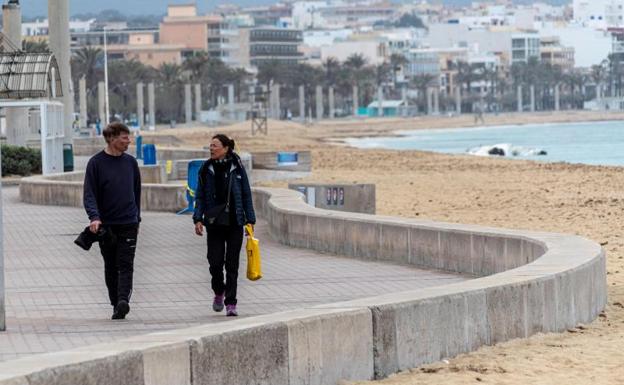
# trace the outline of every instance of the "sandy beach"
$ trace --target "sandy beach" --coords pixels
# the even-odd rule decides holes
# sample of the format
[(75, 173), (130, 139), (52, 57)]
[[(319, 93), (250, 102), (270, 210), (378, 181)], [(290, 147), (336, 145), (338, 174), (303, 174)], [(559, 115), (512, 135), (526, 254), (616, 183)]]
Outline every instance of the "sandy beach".
[[(241, 151), (282, 150), (312, 150), (313, 172), (307, 181), (361, 182), (377, 184), (377, 210), (379, 214), (452, 222), (577, 234), (602, 244), (607, 253), (609, 294), (608, 305), (599, 318), (589, 325), (581, 325), (562, 334), (537, 335), (525, 340), (516, 340), (494, 346), (484, 347), (475, 352), (397, 374), (378, 382), (360, 382), (356, 384), (461, 384), (481, 382), (495, 384), (619, 384), (624, 383), (624, 262), (624, 242), (621, 231), (624, 214), (624, 170), (618, 167), (592, 166), (472, 157), (467, 155), (446, 155), (413, 151), (361, 150), (335, 144), (334, 139), (369, 136), (390, 135), (392, 131), (473, 126), (473, 116), (405, 119), (386, 119), (355, 121), (325, 121), (311, 126), (290, 122), (269, 122), (269, 136), (251, 136), (249, 122), (221, 128), (185, 128), (158, 131), (155, 135), (174, 135), (183, 140), (186, 146), (200, 147), (208, 144), (210, 136), (217, 132), (224, 132), (235, 138)], [(528, 115), (510, 114), (486, 117), (486, 125), (607, 120), (624, 120), (624, 113), (563, 112)], [(286, 186), (283, 181), (271, 186)]]

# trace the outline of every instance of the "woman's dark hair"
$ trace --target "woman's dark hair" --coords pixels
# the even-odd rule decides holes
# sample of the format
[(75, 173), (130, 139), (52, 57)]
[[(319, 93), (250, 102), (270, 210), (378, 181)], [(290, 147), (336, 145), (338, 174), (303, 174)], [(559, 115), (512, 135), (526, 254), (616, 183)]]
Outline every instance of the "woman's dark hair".
[(231, 153), (230, 154), (234, 151), (235, 145), (235, 141), (224, 134), (217, 134), (212, 137), (212, 139), (216, 139), (219, 140), (224, 147), (228, 147), (228, 153)]

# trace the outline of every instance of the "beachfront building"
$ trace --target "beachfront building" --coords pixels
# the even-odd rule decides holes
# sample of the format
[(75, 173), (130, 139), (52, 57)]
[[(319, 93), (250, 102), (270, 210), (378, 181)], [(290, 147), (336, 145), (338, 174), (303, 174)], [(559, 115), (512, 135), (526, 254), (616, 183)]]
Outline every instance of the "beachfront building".
[(467, 61), (469, 54), (468, 48), (415, 48), (408, 51), (406, 55), (408, 62), (405, 68), (405, 77), (412, 78), (425, 75), (432, 76), (432, 86), (438, 86), (441, 92), (450, 95), (454, 95), (456, 69), (454, 64), (461, 61)]
[[(47, 36), (49, 28), (48, 19), (37, 20), (30, 22), (23, 22), (21, 25), (22, 35), (23, 37), (36, 36)], [(85, 32), (89, 31), (94, 28), (96, 20), (94, 18), (89, 20), (70, 20), (69, 25), (70, 33), (78, 33)]]
[[(110, 30), (107, 28), (106, 32), (107, 44), (112, 45), (157, 44), (159, 32), (158, 29), (129, 29), (129, 28)], [(75, 32), (71, 34), (71, 47), (73, 50), (86, 46), (104, 46), (104, 32), (102, 28), (94, 28), (88, 31)]]
[(348, 27), (349, 28), (357, 28), (367, 26), (371, 26), (378, 22), (383, 22), (395, 19), (399, 16), (399, 7), (387, 1), (298, 1), (293, 3), (292, 8), (292, 19), (294, 27), (300, 29), (311, 29), (326, 28), (331, 29)]
[(195, 3), (184, 5), (169, 5), (167, 14), (160, 25), (160, 43), (167, 45), (183, 45), (187, 51), (201, 51), (208, 52), (209, 56), (218, 59), (231, 66), (238, 66), (242, 64), (240, 59), (241, 53), (238, 28), (226, 22), (221, 15), (208, 15), (198, 16)]
[(302, 60), (303, 54), (299, 51), (299, 47), (303, 41), (303, 34), (301, 30), (270, 27), (260, 27), (249, 29), (239, 29), (239, 41), (249, 50), (241, 57), (242, 65), (248, 66), (257, 67), (265, 63), (276, 62), (287, 64), (296, 64)]
[(343, 62), (353, 55), (357, 54), (365, 58), (368, 65), (379, 65), (386, 61), (389, 56), (388, 48), (386, 43), (376, 38), (367, 38), (359, 37), (343, 41), (338, 41), (331, 45), (321, 47), (320, 52), (320, 58), (322, 62), (326, 61), (329, 58), (334, 58), (341, 62)]
[(544, 36), (540, 38), (540, 53), (541, 61), (559, 67), (565, 71), (571, 70), (575, 67), (575, 63), (574, 59), (575, 51), (573, 47), (563, 46), (560, 41), (560, 38), (556, 36)]
[(609, 54), (613, 52), (613, 33), (606, 30), (600, 30), (579, 24), (570, 24), (564, 25), (557, 23), (540, 23), (537, 27), (540, 36), (545, 38), (557, 36), (562, 46), (572, 48), (574, 53), (574, 65), (577, 67), (583, 67), (588, 68), (594, 65), (600, 64)]
[(511, 51), (511, 42), (515, 29), (507, 27), (499, 27), (473, 28), (466, 25), (442, 23), (428, 25), (429, 30), (427, 35), (422, 38), (422, 45), (427, 47), (443, 49), (450, 47), (464, 48), (474, 52), (494, 54), (502, 58), (509, 58)]
[(535, 58), (539, 60), (541, 58), (540, 53), (540, 36), (536, 33), (517, 33), (512, 35), (511, 40), (511, 64), (522, 63), (528, 62), (530, 58)]
[(594, 28), (603, 29), (610, 27), (619, 27), (624, 26), (624, 0), (573, 0), (573, 6), (574, 20), (578, 23)]
[(254, 25), (259, 26), (279, 26), (283, 20), (292, 18), (293, 12), (293, 4), (287, 3), (278, 3), (273, 5), (249, 7), (242, 9), (238, 15), (243, 15), (248, 17), (252, 20)]

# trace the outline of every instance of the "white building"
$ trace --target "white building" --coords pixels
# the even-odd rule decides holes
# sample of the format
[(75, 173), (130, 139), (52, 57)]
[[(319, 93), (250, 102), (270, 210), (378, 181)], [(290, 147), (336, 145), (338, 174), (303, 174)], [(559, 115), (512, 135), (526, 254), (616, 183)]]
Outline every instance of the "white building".
[(600, 63), (612, 52), (612, 46), (613, 40), (611, 34), (605, 30), (598, 30), (594, 28), (578, 24), (574, 25), (561, 25), (550, 23), (542, 23), (537, 28), (541, 36), (556, 36), (560, 38), (561, 45), (574, 48), (574, 58), (575, 66), (587, 68)]
[(540, 59), (540, 36), (536, 33), (517, 33), (512, 35), (511, 40), (511, 63), (526, 63), (531, 58)]
[(326, 46), (334, 44), (334, 42), (346, 40), (355, 33), (352, 29), (342, 29), (330, 30), (326, 30), (308, 30), (303, 32), (303, 44), (310, 47), (319, 47)]
[[(26, 22), (22, 23), (22, 36), (44, 36), (48, 35), (48, 18), (43, 20), (37, 20), (33, 22)], [(70, 21), (70, 32), (75, 33), (82, 33), (90, 31), (93, 27), (97, 19), (92, 19), (87, 21), (73, 20)]]
[(336, 59), (341, 62), (345, 61), (350, 56), (354, 54), (362, 55), (370, 65), (378, 65), (383, 63), (389, 56), (387, 46), (384, 42), (376, 40), (362, 40), (358, 41), (345, 41), (337, 42), (330, 46), (325, 46), (321, 47), (321, 61), (324, 61), (331, 57)]
[(487, 53), (492, 53), (502, 55), (508, 55), (511, 50), (511, 37), (514, 32), (513, 29), (475, 28), (466, 25), (456, 24), (431, 24), (429, 27), (429, 34), (423, 38), (423, 46), (434, 48), (441, 48), (454, 47), (467, 48), (474, 52)]
[(573, 4), (574, 20), (582, 25), (601, 29), (624, 26), (624, 0), (574, 0)]

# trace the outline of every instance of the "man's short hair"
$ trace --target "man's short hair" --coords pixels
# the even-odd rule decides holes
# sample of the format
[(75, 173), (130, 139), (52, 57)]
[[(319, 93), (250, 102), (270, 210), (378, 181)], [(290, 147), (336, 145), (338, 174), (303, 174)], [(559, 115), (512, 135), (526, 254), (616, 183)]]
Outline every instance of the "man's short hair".
[(114, 122), (107, 125), (103, 132), (103, 136), (108, 144), (114, 137), (118, 137), (123, 133), (130, 134), (130, 131), (126, 125), (120, 122)]

